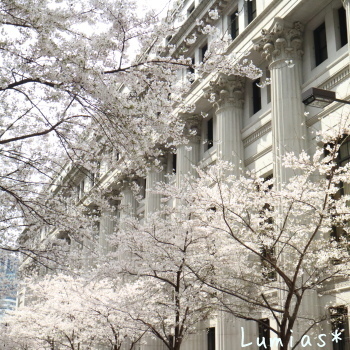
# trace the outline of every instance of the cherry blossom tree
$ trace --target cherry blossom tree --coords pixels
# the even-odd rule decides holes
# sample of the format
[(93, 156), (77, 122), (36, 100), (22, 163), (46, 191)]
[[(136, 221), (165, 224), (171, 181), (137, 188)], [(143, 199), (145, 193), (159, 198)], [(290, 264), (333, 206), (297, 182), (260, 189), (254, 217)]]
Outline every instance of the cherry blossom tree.
[[(103, 205), (104, 189), (90, 193), (91, 203), (88, 208), (75, 205), (77, 201), (72, 199), (78, 177), (89, 177), (92, 188), (108, 169), (119, 169), (121, 174), (144, 174), (146, 165), (163, 152), (156, 145), (164, 144), (168, 147), (182, 141), (182, 122), (173, 111), (175, 105), (179, 110), (187, 110), (192, 107), (182, 105), (182, 94), (191, 89), (190, 81), (179, 82), (177, 72), (182, 68), (193, 64), (184, 56), (175, 56), (173, 47), (164, 45), (164, 37), (175, 33), (174, 21), (159, 21), (154, 11), (139, 17), (134, 2), (128, 0), (112, 1), (107, 0), (89, 1), (74, 4), (68, 1), (45, 0), (25, 2), (3, 0), (0, 7), (0, 23), (2, 31), (0, 132), (1, 184), (0, 226), (3, 249), (19, 250), (32, 257), (51, 259), (45, 252), (59, 252), (53, 248), (57, 243), (47, 242), (38, 249), (38, 232), (45, 228), (51, 231), (55, 228), (60, 232), (69, 232), (80, 244), (86, 235), (91, 241), (94, 235), (93, 224), (96, 207)], [(220, 37), (215, 28), (201, 23), (199, 29), (213, 37), (204, 61), (196, 67), (196, 78), (219, 70), (224, 73), (255, 77), (261, 73), (249, 62), (237, 63), (234, 57), (224, 54), (231, 41)], [(15, 243), (16, 234), (25, 230), (20, 246)], [(140, 54), (135, 57), (135, 46)]]
[(150, 334), (157, 338), (170, 350), (180, 350), (184, 339), (190, 334), (195, 333), (198, 322), (210, 317), (213, 311), (210, 292), (204, 288), (204, 284), (195, 277), (187, 267), (190, 260), (195, 258), (198, 249), (204, 245), (208, 244), (208, 238), (206, 233), (196, 229), (196, 220), (188, 220), (189, 213), (181, 212), (169, 208), (167, 212), (163, 212), (159, 215), (150, 215), (146, 221), (142, 223), (138, 220), (129, 218), (122, 223), (123, 228), (110, 241), (112, 251), (107, 257), (108, 263), (103, 264), (98, 274), (111, 278), (118, 276), (124, 276), (124, 281), (132, 281), (128, 286), (133, 286), (133, 293), (130, 293), (131, 307), (129, 313), (135, 323), (148, 328)]
[[(333, 281), (349, 278), (349, 255), (348, 244), (349, 228), (348, 223), (350, 213), (348, 203), (349, 164), (338, 164), (337, 159), (342, 146), (348, 141), (349, 128), (340, 120), (338, 126), (318, 138), (325, 147), (320, 147), (312, 157), (304, 153), (296, 156), (290, 153), (286, 158), (284, 166), (293, 168), (296, 175), (287, 182), (276, 185), (272, 179), (266, 181), (251, 172), (238, 177), (233, 176), (232, 164), (220, 162), (206, 169), (198, 169), (198, 178), (189, 177), (182, 187), (161, 186), (157, 191), (184, 204), (188, 225), (203, 233), (212, 244), (202, 244), (193, 258), (186, 260), (185, 264), (198, 281), (207, 287), (215, 296), (217, 308), (238, 318), (257, 322), (271, 331), (280, 339), (280, 346), (286, 348), (292, 342), (291, 348), (298, 346), (304, 336), (320, 330), (320, 325), (329, 317), (328, 310), (321, 311), (313, 306), (320, 290)], [(272, 321), (267, 325), (264, 318), (268, 318)]]
[(26, 349), (59, 349), (64, 348), (73, 350), (80, 349), (89, 349), (93, 346), (103, 346), (107, 349), (118, 350), (122, 347), (131, 350), (134, 346), (147, 331), (147, 327), (136, 327), (126, 311), (125, 303), (128, 299), (128, 289), (125, 285), (122, 290), (116, 281), (93, 281), (79, 277), (71, 277), (59, 274), (54, 276), (48, 276), (38, 283), (28, 284), (27, 301), (25, 306), (9, 314), (5, 321), (7, 326), (9, 343), (20, 344)]

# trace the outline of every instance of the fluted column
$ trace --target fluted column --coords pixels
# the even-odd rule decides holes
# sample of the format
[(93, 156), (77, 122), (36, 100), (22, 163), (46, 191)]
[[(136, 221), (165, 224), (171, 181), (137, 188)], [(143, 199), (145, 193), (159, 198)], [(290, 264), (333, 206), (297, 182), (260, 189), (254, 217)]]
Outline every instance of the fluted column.
[(187, 137), (189, 141), (189, 143), (178, 146), (177, 151), (177, 159), (176, 182), (177, 186), (181, 186), (186, 175), (189, 174), (196, 176), (197, 173), (193, 166), (196, 166), (199, 161), (200, 148), (200, 127), (199, 127), (201, 118), (198, 116), (186, 116), (185, 123), (185, 128), (184, 132)]
[(217, 135), (217, 149), (218, 159), (231, 162), (234, 166), (234, 174), (238, 176), (243, 165), (244, 151), (241, 135), (243, 113), (244, 91), (244, 78), (237, 76), (227, 76), (220, 74), (218, 78), (210, 83), (210, 87), (205, 90), (206, 95), (210, 95), (210, 99), (215, 98)]
[(116, 223), (116, 219), (117, 218), (113, 217), (113, 213), (108, 210), (103, 210), (101, 213), (100, 221), (99, 242), (100, 254), (105, 254), (108, 250), (108, 237), (112, 235), (115, 228)]
[(166, 159), (164, 156), (156, 158), (160, 161), (160, 164), (156, 166), (154, 164), (148, 172), (146, 178), (146, 184), (145, 207), (145, 217), (150, 214), (160, 210), (161, 208), (161, 201), (162, 195), (151, 191), (154, 190), (156, 184), (160, 182), (164, 182), (166, 173)]
[(291, 152), (298, 154), (305, 148), (306, 130), (304, 112), (304, 107), (301, 100), (301, 82), (302, 56), (303, 26), (299, 21), (292, 24), (286, 22), (280, 18), (275, 18), (272, 27), (268, 30), (262, 30), (262, 37), (257, 40), (255, 47), (270, 64), (271, 78), (272, 120), (273, 148), (274, 178), (275, 176), (277, 186), (286, 181), (295, 174), (293, 170), (282, 167), (282, 160), (286, 153)]
[[(275, 182), (278, 188), (296, 174), (295, 170), (286, 168), (282, 165), (283, 157), (289, 152), (293, 152), (297, 155), (306, 148), (306, 139), (307, 135), (305, 123), (304, 108), (301, 99), (301, 86), (302, 80), (301, 76), (302, 66), (303, 25), (299, 22), (289, 23), (280, 18), (275, 18), (272, 26), (270, 29), (262, 31), (262, 37), (255, 41), (255, 49), (261, 52), (262, 56), (268, 61), (271, 74), (272, 123), (273, 143), (273, 162)], [(307, 326), (302, 317), (319, 319), (319, 306), (317, 292), (312, 291), (304, 294), (298, 315), (299, 318), (295, 324), (293, 336), (296, 341), (301, 338)], [(286, 261), (291, 261), (294, 257), (281, 255), (281, 265)], [(285, 292), (279, 291), (280, 304), (283, 305), (285, 300)], [(309, 349), (317, 349), (316, 344)], [(301, 278), (298, 283), (303, 284)], [(279, 207), (274, 210), (281, 210)]]
[[(346, 11), (347, 29), (347, 33), (348, 41), (350, 40), (350, 0), (342, 0), (343, 5)], [(348, 47), (349, 57), (350, 55), (350, 48), (349, 41), (348, 43)]]
[(125, 217), (132, 216), (130, 217), (136, 216), (137, 201), (136, 201), (135, 197), (131, 188), (131, 183), (127, 181), (123, 181), (123, 186), (121, 192), (122, 197), (120, 206), (121, 210), (120, 216), (121, 220), (127, 218)]

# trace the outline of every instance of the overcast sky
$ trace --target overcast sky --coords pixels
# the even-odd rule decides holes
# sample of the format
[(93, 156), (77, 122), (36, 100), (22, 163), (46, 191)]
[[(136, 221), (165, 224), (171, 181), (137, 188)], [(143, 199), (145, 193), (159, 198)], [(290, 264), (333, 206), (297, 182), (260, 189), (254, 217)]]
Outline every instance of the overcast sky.
[(165, 15), (170, 5), (173, 1), (171, 0), (137, 0), (138, 5), (139, 4), (141, 12), (142, 11), (145, 9), (153, 9), (159, 11), (163, 11)]

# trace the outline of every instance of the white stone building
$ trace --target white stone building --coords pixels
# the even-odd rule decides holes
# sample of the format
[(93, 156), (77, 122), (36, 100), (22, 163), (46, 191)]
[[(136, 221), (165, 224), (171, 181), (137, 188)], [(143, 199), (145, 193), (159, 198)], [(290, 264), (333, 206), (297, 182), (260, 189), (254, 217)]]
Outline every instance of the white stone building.
[[(271, 85), (261, 88), (256, 84), (260, 82), (236, 76), (216, 76), (208, 75), (203, 79), (193, 81), (190, 93), (185, 98), (185, 102), (197, 106), (193, 114), (181, 116), (186, 120), (186, 133), (194, 129), (198, 131), (196, 136), (190, 136), (189, 144), (177, 147), (176, 156), (169, 154), (161, 160), (164, 165), (162, 171), (152, 170), (139, 182), (146, 188), (144, 201), (136, 201), (129, 183), (126, 179), (120, 189), (122, 207), (130, 209), (128, 213), (123, 212), (116, 214), (122, 216), (128, 214), (145, 216), (161, 207), (161, 197), (147, 191), (157, 182), (165, 179), (165, 175), (176, 171), (176, 183), (181, 186), (182, 176), (189, 172), (195, 173), (192, 165), (207, 166), (219, 159), (232, 161), (238, 168), (254, 170), (262, 177), (274, 176), (277, 185), (292, 175), (281, 166), (281, 156), (287, 152), (300, 152), (303, 148), (312, 154), (316, 144), (314, 132), (332, 126), (332, 115), (350, 112), (342, 102), (334, 102), (323, 109), (305, 106), (302, 101), (302, 94), (312, 87), (335, 91), (338, 98), (350, 101), (349, 68), (350, 0), (201, 0), (185, 0), (177, 10), (182, 13), (182, 22), (179, 31), (168, 42), (176, 46), (179, 53), (184, 46), (188, 49), (186, 54), (196, 63), (202, 62), (211, 39), (196, 32), (196, 19), (216, 25), (224, 33), (230, 34), (233, 40), (228, 51), (239, 60), (245, 58), (254, 62), (263, 72), (260, 84), (271, 78)], [(203, 321), (198, 327), (198, 333), (185, 341), (182, 348), (186, 350), (235, 350), (241, 348), (241, 325), (245, 327), (247, 340), (266, 333), (254, 323), (219, 316), (215, 319)], [(344, 282), (322, 296), (310, 295), (307, 299), (307, 312), (315, 312), (331, 299), (335, 307), (334, 312), (344, 315), (345, 342), (334, 349), (350, 350), (346, 305), (350, 303), (350, 284)], [(105, 246), (105, 235), (113, 231), (114, 223), (107, 214), (101, 213), (100, 230), (100, 245)], [(80, 197), (87, 191), (89, 179), (80, 178), (77, 184)], [(142, 346), (143, 350), (159, 350), (165, 347), (154, 340)], [(113, 169), (102, 175), (100, 182), (110, 183), (114, 177)], [(216, 93), (217, 99), (214, 105), (208, 101), (207, 93)], [(208, 13), (216, 9), (221, 16), (213, 20)], [(188, 68), (179, 72), (179, 79), (187, 79)], [(196, 33), (196, 42), (188, 46), (186, 40)]]
[[(281, 166), (281, 156), (287, 152), (299, 153), (303, 149), (312, 154), (316, 144), (314, 132), (334, 126), (332, 116), (350, 112), (344, 103), (335, 102), (323, 109), (305, 106), (301, 95), (313, 87), (336, 92), (338, 98), (349, 101), (349, 39), (350, 0), (261, 0), (245, 1), (187, 0), (180, 6), (183, 22), (177, 33), (167, 41), (176, 46), (178, 53), (185, 47), (187, 56), (195, 63), (202, 62), (211, 39), (196, 32), (196, 19), (214, 24), (224, 33), (229, 33), (233, 40), (228, 52), (239, 60), (246, 57), (264, 72), (260, 82), (270, 79), (272, 84), (260, 89), (254, 81), (235, 76), (208, 76), (201, 80), (194, 80), (190, 93), (184, 101), (197, 107), (193, 114), (183, 116), (187, 122), (187, 132), (194, 129), (198, 131), (197, 136), (191, 136), (189, 144), (178, 147), (176, 157), (176, 182), (180, 187), (183, 174), (194, 171), (192, 165), (206, 166), (220, 159), (232, 161), (239, 168), (254, 170), (262, 177), (274, 176), (277, 184), (288, 179), (293, 174)], [(247, 342), (259, 336), (271, 336), (255, 323), (219, 316), (216, 320), (204, 321), (198, 327), (198, 332), (183, 343), (184, 350), (235, 350), (241, 348), (241, 326), (245, 329)], [(316, 313), (330, 301), (335, 306), (330, 312), (342, 317), (345, 339), (341, 344), (327, 344), (328, 349), (350, 349), (347, 305), (350, 301), (350, 284), (343, 282), (319, 296), (315, 294), (307, 296), (304, 306), (304, 313)], [(136, 214), (152, 212), (160, 207), (160, 197), (146, 192), (144, 203), (139, 204), (133, 199), (129, 189), (125, 186), (122, 204), (130, 205)], [(174, 168), (173, 156), (163, 160), (165, 165), (163, 172), (150, 171), (147, 175), (145, 188), (150, 188)], [(152, 342), (143, 349), (161, 349), (163, 345)], [(215, 93), (217, 98), (214, 104), (208, 103), (207, 93)], [(217, 10), (221, 16), (216, 20), (212, 19), (208, 13), (212, 10)], [(186, 42), (194, 33), (197, 37), (195, 43), (189, 46)], [(183, 69), (180, 79), (185, 79), (189, 70)], [(255, 343), (248, 348), (256, 348)], [(314, 343), (312, 348), (319, 348)]]

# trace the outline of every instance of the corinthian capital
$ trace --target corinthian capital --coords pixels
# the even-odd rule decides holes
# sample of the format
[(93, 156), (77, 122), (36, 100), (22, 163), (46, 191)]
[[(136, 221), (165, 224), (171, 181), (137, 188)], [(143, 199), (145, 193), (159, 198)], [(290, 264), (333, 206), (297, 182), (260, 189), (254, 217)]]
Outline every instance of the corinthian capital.
[(303, 54), (302, 48), (303, 40), (303, 34), (304, 26), (299, 22), (295, 22), (291, 24), (280, 18), (275, 18), (271, 28), (267, 30), (263, 29), (261, 33), (262, 35), (257, 39), (253, 40), (255, 50), (261, 53), (262, 56), (270, 63), (281, 60), (288, 60), (301, 58)]
[(211, 81), (208, 87), (204, 89), (204, 96), (214, 103), (218, 109), (226, 105), (233, 105), (239, 107), (243, 107), (244, 97), (244, 78), (240, 76), (232, 75), (228, 76), (221, 73), (216, 79)]

